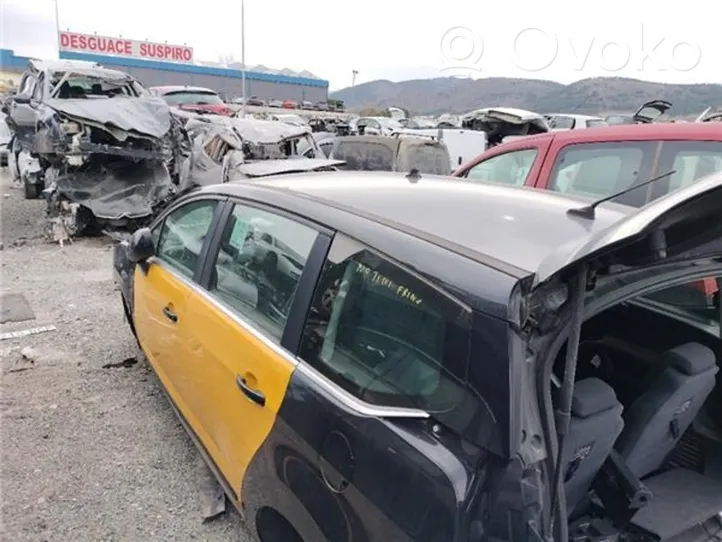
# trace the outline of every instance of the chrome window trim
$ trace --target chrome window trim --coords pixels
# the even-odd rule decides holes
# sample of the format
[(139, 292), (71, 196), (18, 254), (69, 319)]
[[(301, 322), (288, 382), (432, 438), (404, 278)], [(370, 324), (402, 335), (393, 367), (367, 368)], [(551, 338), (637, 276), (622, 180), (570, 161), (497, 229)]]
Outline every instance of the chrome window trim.
[(284, 348), (273, 339), (269, 338), (264, 332), (241, 316), (225, 304), (195, 282), (181, 275), (172, 266), (155, 255), (147, 261), (149, 265), (158, 265), (215, 307), (246, 331), (252, 335), (294, 367), (310, 378), (322, 388), (350, 409), (361, 415), (372, 417), (395, 418), (418, 418), (425, 419), (431, 417), (428, 412), (418, 409), (373, 405), (365, 402), (338, 386), (312, 367), (302, 359), (296, 357)]

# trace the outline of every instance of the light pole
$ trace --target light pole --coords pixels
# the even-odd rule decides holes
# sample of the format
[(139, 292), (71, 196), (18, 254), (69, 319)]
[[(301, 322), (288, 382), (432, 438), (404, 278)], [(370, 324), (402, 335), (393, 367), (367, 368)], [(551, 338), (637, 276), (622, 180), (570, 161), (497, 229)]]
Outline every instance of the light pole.
[(358, 70), (352, 70), (352, 88), (354, 85), (355, 87), (356, 77), (358, 74), (359, 73)]
[(247, 99), (246, 94), (246, 74), (245, 51), (245, 19), (244, 0), (241, 0), (241, 22), (242, 38), (241, 45), (242, 81), (242, 115), (244, 119), (246, 116), (246, 103)]
[(56, 21), (56, 36), (58, 47), (58, 58), (60, 58), (61, 44), (60, 36), (59, 31), (60, 33), (59, 27), (60, 29), (59, 22), (59, 12), (58, 1), (60, 0), (54, 0), (54, 4)]

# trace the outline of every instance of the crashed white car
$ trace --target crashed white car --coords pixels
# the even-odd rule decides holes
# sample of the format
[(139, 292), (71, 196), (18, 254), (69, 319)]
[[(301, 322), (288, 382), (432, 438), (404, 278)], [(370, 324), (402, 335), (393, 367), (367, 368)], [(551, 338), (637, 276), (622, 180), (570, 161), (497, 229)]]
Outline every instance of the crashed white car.
[(504, 107), (494, 107), (474, 110), (463, 116), (461, 121), (462, 127), (474, 130), (486, 131), (489, 148), (514, 138), (549, 132), (550, 128), (544, 116), (537, 113), (521, 109)]
[(17, 165), (25, 163), (21, 155), (32, 156), (31, 165), (20, 172), (27, 198), (39, 197), (45, 189), (56, 237), (71, 236), (90, 226), (121, 226), (152, 217), (156, 207), (173, 195), (172, 177), (180, 150), (181, 135), (167, 104), (160, 98), (151, 96), (141, 84), (124, 72), (107, 69), (96, 63), (76, 61), (51, 61), (31, 60), (21, 80), (18, 92), (3, 107), (9, 125), (15, 136), (13, 148)]

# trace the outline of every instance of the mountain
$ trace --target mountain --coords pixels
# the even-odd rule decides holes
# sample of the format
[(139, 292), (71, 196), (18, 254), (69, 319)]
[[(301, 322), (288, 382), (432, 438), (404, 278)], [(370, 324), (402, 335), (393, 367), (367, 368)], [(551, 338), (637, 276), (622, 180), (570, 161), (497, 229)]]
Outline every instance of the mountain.
[(464, 113), (477, 108), (496, 106), (516, 107), (541, 112), (570, 112), (592, 114), (634, 111), (644, 102), (655, 99), (662, 99), (672, 102), (674, 107), (669, 113), (676, 116), (697, 115), (710, 106), (716, 108), (722, 105), (722, 85), (712, 84), (664, 84), (617, 77), (584, 79), (568, 85), (544, 80), (501, 78), (467, 79), (449, 77), (395, 82), (384, 80), (368, 82), (331, 93), (330, 98), (343, 100), (348, 108), (376, 108), (394, 106), (406, 108), (414, 114)]

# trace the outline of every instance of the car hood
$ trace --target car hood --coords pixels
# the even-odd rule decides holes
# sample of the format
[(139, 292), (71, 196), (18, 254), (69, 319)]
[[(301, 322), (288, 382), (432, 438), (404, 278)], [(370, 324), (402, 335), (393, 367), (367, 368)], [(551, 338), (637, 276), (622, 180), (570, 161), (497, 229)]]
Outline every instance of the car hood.
[[(608, 227), (581, 240), (577, 239), (557, 249), (542, 260), (537, 269), (533, 281), (534, 285), (540, 285), (564, 274), (579, 265), (594, 261), (626, 269), (678, 258), (689, 258), (692, 252), (696, 258), (705, 254), (700, 248), (712, 243), (716, 245), (718, 236), (722, 239), (722, 221), (719, 217), (719, 209), (722, 205), (722, 172), (717, 172), (686, 187), (670, 193), (636, 210)], [(594, 222), (593, 213), (586, 217), (576, 215), (575, 220)]]
[(159, 139), (165, 136), (171, 128), (171, 119), (170, 108), (161, 98), (151, 97), (127, 98), (123, 96), (106, 99), (47, 99), (46, 105), (69, 119), (83, 123), (96, 125), (103, 128), (140, 134), (146, 136)]

